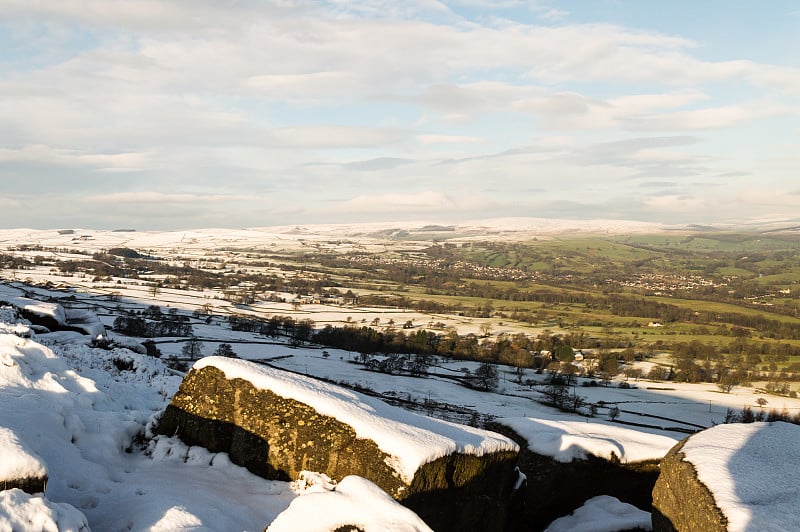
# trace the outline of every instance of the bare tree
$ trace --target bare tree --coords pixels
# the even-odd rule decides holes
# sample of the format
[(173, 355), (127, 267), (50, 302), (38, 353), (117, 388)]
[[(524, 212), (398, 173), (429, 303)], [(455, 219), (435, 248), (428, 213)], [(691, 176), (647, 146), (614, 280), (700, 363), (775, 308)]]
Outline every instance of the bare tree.
[(217, 356), (232, 357), (236, 357), (237, 356), (230, 343), (221, 343), (217, 348), (213, 354)]
[(203, 346), (202, 342), (195, 337), (191, 337), (183, 346), (181, 352), (184, 357), (189, 358), (194, 360), (199, 359), (202, 355), (202, 350)]

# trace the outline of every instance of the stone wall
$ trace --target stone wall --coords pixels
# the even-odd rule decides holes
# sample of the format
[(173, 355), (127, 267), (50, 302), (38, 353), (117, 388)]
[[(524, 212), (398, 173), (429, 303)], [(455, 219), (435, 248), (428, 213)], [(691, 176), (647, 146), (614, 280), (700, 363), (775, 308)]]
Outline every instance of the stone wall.
[(323, 415), (302, 402), (282, 397), (269, 390), (258, 389), (245, 379), (227, 379), (223, 371), (212, 365), (189, 371), (158, 425), (156, 432), (167, 435), (177, 435), (189, 445), (200, 445), (214, 452), (228, 452), (232, 461), (267, 479), (295, 480), (303, 469), (324, 473), (336, 481), (353, 474), (369, 479), (406, 506), (413, 510), (435, 530), (503, 530), (512, 488), (516, 479), (515, 467), (518, 454), (514, 452), (499, 452), (480, 457), (455, 453), (420, 466), (410, 484), (404, 482), (392, 464), (395, 458), (382, 451), (372, 440), (357, 437), (354, 429), (332, 417)]

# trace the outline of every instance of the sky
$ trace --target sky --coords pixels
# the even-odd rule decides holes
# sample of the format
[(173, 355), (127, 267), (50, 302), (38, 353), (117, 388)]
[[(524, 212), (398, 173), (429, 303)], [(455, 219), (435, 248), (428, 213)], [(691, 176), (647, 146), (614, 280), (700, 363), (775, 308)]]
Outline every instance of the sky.
[(503, 217), (634, 220), (667, 223), (739, 223), (757, 220), (800, 220), (800, 5), (795, 1), (651, 0), (326, 0), (0, 0), (0, 227), (173, 229), (396, 221), (458, 222)]

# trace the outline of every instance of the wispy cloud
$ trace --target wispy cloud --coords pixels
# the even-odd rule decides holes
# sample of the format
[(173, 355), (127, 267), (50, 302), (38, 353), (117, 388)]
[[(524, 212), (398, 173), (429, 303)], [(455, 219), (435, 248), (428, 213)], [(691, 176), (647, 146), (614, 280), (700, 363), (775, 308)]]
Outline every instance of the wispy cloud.
[(125, 192), (91, 195), (82, 200), (87, 203), (104, 204), (196, 204), (242, 202), (257, 201), (256, 197), (243, 195), (200, 194), (168, 193), (141, 191), (143, 192)]
[[(475, 0), (220, 2), (209, 0), (74, 0), (59, 2), (4, 1), (1, 28), (9, 45), (0, 59), (0, 182), (19, 188), (17, 199), (4, 198), (0, 224), (56, 225), (61, 218), (125, 226), (128, 219), (179, 225), (221, 221), (241, 225), (309, 216), (322, 221), (435, 213), (468, 217), (534, 210), (558, 214), (557, 204), (574, 214), (652, 217), (676, 215), (696, 206), (701, 216), (747, 214), (790, 207), (749, 193), (759, 186), (791, 199), (798, 166), (796, 147), (800, 70), (783, 48), (770, 48), (784, 28), (741, 24), (751, 34), (691, 33), (668, 16), (621, 10), (593, 20), (591, 8), (551, 1)], [(773, 38), (746, 56), (724, 39), (751, 39), (768, 30)], [(727, 200), (747, 208), (713, 206), (720, 196), (706, 185), (725, 181)], [(708, 6), (694, 5), (700, 16), (713, 15)]]

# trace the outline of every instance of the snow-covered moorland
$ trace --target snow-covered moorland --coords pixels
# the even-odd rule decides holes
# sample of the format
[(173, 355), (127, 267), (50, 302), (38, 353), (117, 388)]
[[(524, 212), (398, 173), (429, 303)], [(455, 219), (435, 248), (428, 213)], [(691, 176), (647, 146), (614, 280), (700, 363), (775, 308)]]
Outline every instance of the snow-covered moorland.
[[(230, 463), (228, 456), (188, 447), (174, 438), (147, 438), (148, 422), (166, 406), (183, 376), (163, 363), (167, 357), (181, 357), (186, 338), (154, 338), (163, 359), (145, 356), (140, 339), (124, 337), (109, 329), (121, 309), (142, 311), (154, 301), (141, 287), (122, 285), (118, 302), (88, 294), (12, 283), (0, 286), (0, 301), (59, 322), (72, 317), (86, 324), (81, 331), (50, 332), (21, 318), (19, 312), (0, 302), (0, 429), (4, 449), (22, 450), (15, 459), (4, 453), (2, 464), (30, 470), (37, 459), (50, 477), (45, 498), (16, 491), (0, 492), (0, 523), (14, 530), (79, 529), (86, 524), (96, 530), (253, 530), (265, 527), (288, 509), (274, 525), (305, 530), (322, 523), (307, 508), (318, 504), (347, 510), (347, 520), (361, 504), (384, 508), (380, 498), (362, 502), (376, 490), (358, 480), (343, 481), (339, 492), (306, 490), (301, 485), (263, 480)], [(417, 411), (464, 422), (498, 418), (528, 439), (530, 450), (564, 462), (590, 455), (627, 461), (657, 459), (689, 432), (724, 422), (727, 409), (759, 408), (753, 389), (738, 387), (726, 395), (710, 384), (630, 382), (632, 387), (605, 386), (583, 387), (579, 379), (572, 390), (598, 408), (595, 416), (562, 413), (539, 403), (544, 377), (529, 372), (523, 377), (534, 384), (520, 384), (510, 368), (500, 367), (500, 381), (496, 392), (479, 392), (460, 385), (451, 377), (478, 368), (475, 362), (438, 360), (425, 378), (366, 371), (353, 352), (308, 345), (296, 347), (255, 334), (232, 331), (223, 318), (201, 319), (192, 316), (200, 294), (163, 293), (165, 307), (190, 320), (203, 354), (211, 354), (222, 342), (232, 345), (236, 356), (297, 373), (323, 378), (398, 401)], [(554, 527), (574, 527), (576, 522), (602, 521), (607, 529), (641, 526), (642, 515), (603, 497)], [(326, 311), (324, 322), (343, 322), (344, 313), (374, 317), (370, 309), (333, 310), (322, 305), (304, 305), (304, 312)], [(794, 415), (800, 411), (800, 401), (769, 395), (769, 407)], [(397, 509), (398, 530), (415, 530), (414, 520), (401, 508)], [(109, 350), (90, 346), (99, 336), (117, 346)], [(195, 241), (172, 238), (162, 245), (207, 245)], [(301, 501), (310, 494), (323, 496), (326, 502)], [(47, 271), (33, 270), (39, 281), (48, 280)], [(273, 312), (285, 312), (291, 305), (276, 303)], [(616, 419), (607, 419), (612, 406), (619, 409)], [(325, 519), (346, 519), (327, 513)], [(396, 321), (409, 317), (398, 311)]]

